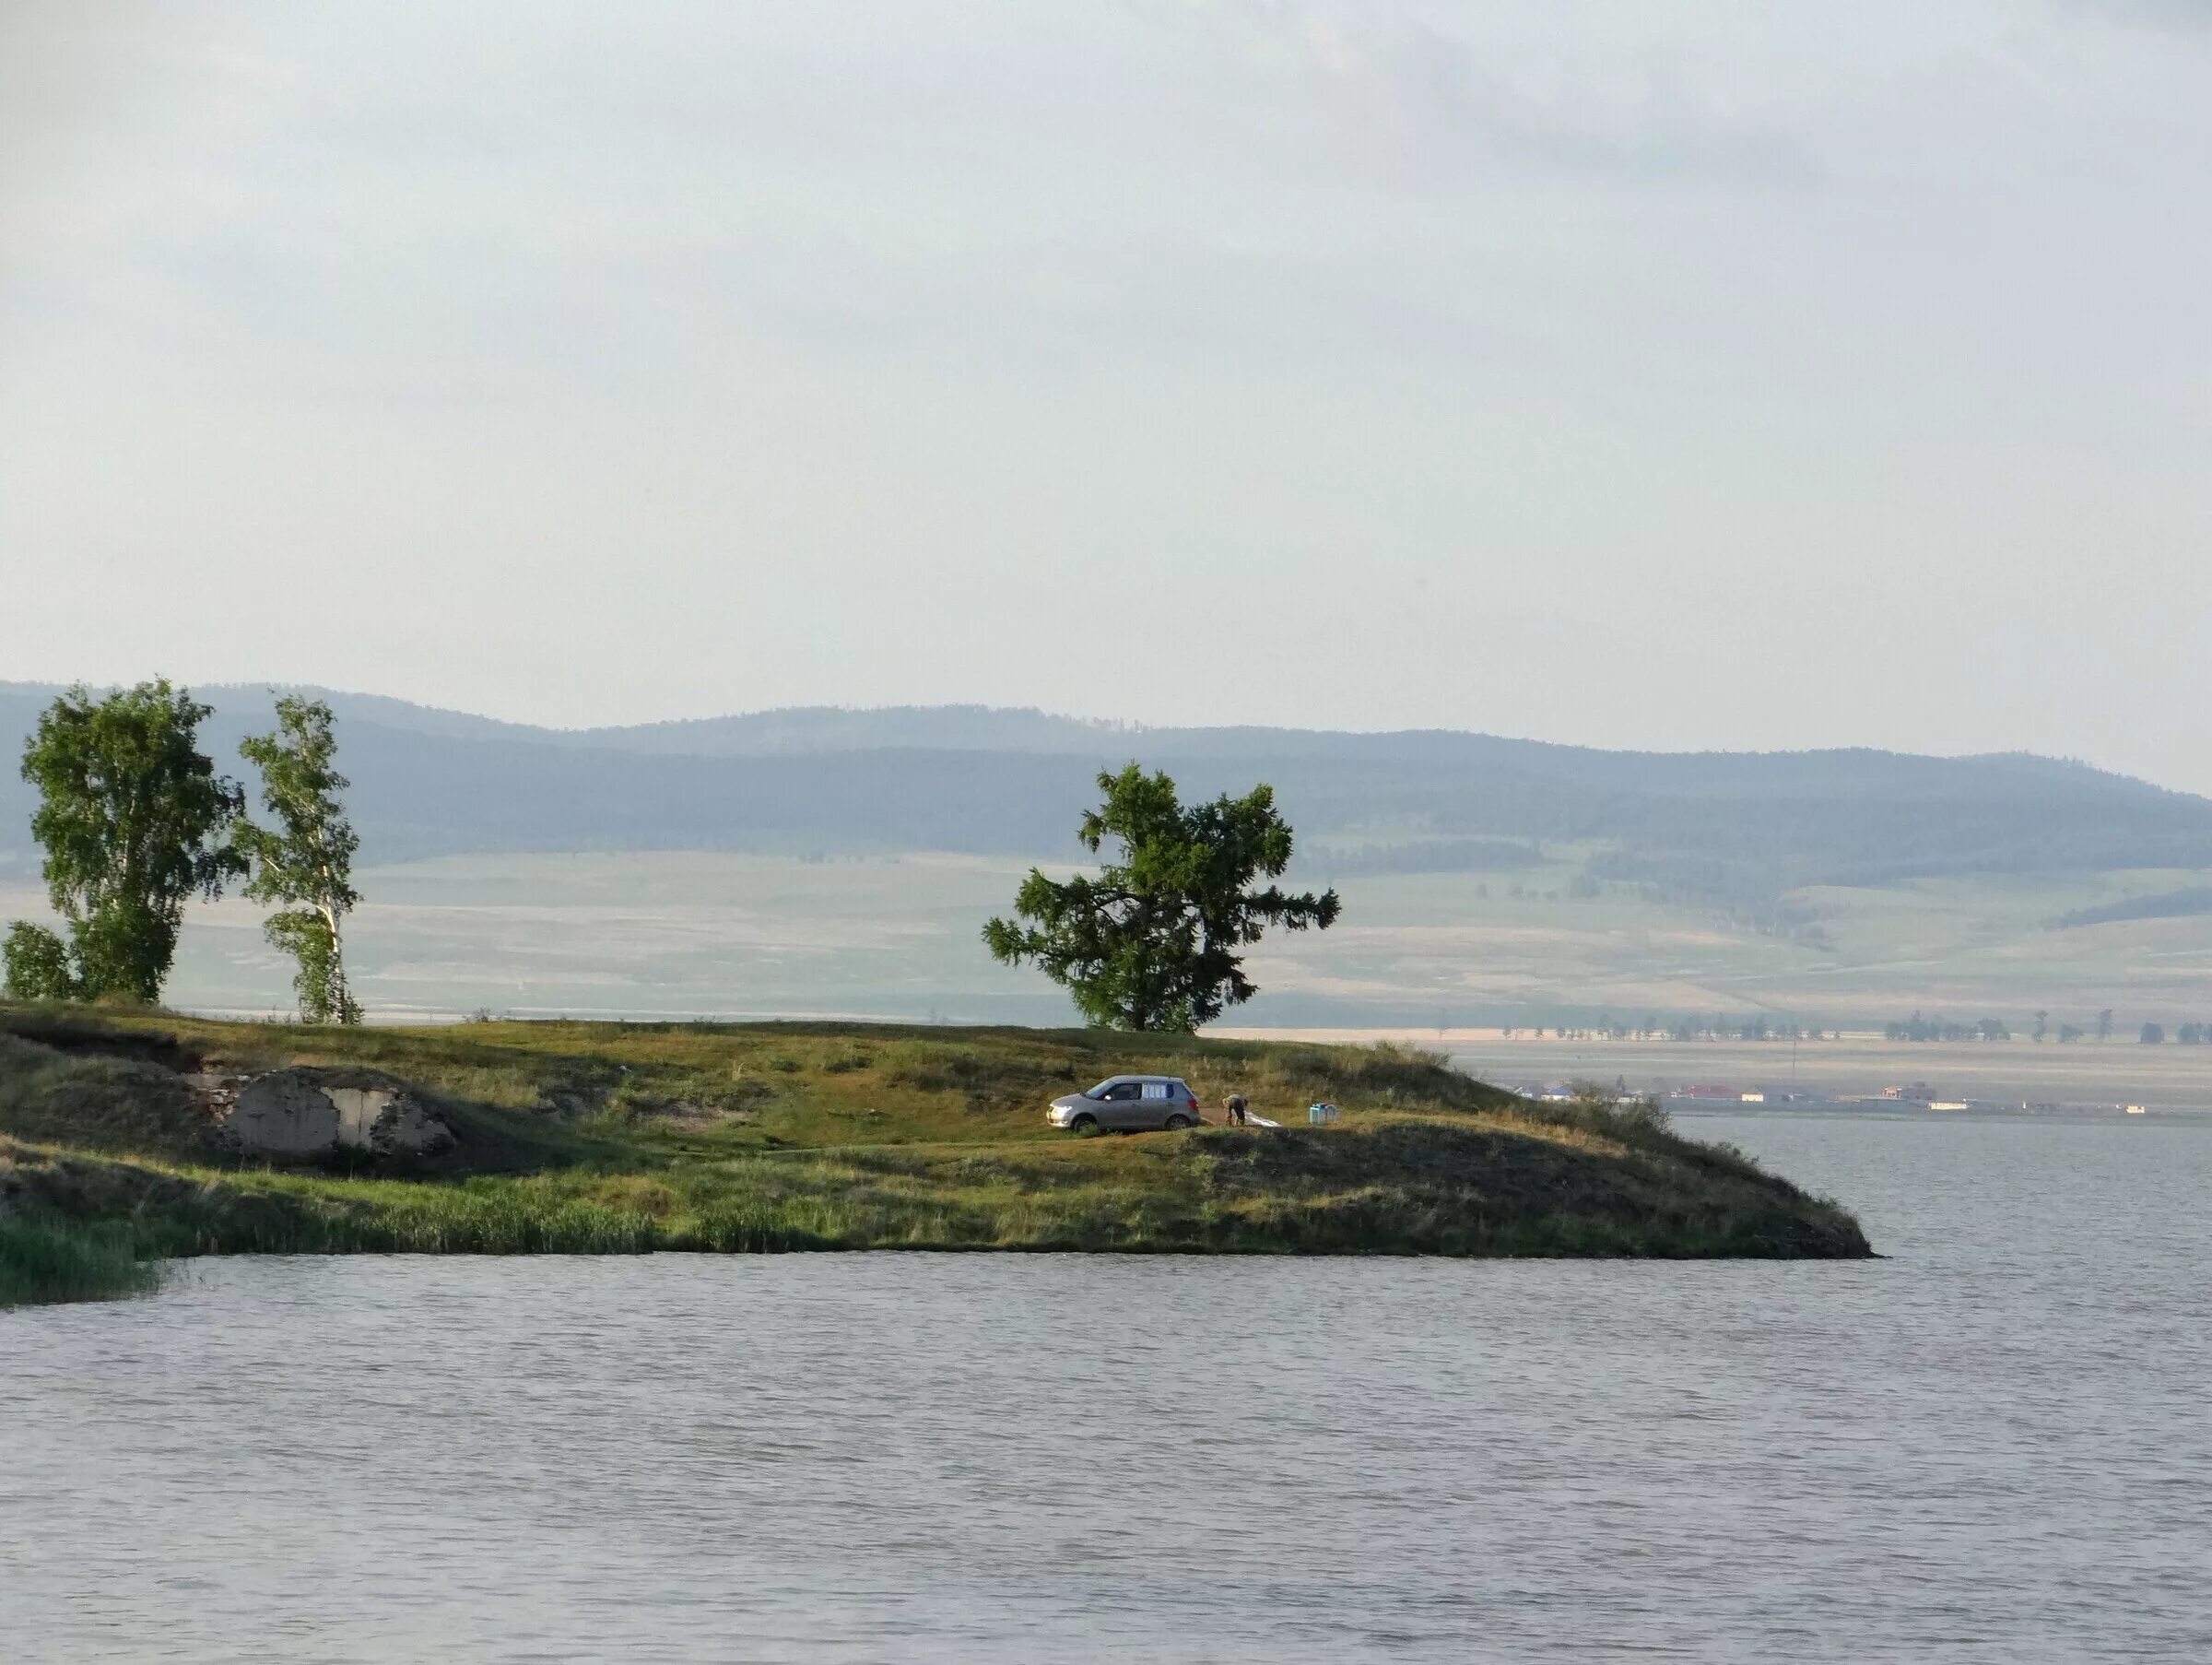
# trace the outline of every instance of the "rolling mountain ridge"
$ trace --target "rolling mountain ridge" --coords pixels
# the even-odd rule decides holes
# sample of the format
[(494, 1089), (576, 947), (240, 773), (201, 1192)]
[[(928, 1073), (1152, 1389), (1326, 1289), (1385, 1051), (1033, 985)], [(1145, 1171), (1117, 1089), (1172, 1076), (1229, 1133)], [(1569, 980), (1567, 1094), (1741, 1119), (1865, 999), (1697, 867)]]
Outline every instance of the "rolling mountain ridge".
[[(2076, 763), (2025, 754), (1942, 758), (1865, 750), (1763, 753), (1617, 752), (1444, 730), (1363, 734), (1248, 727), (1143, 728), (979, 706), (782, 710), (717, 719), (585, 730), (540, 729), (371, 695), (330, 693), (365, 865), (467, 852), (706, 849), (798, 854), (929, 849), (1079, 860), (1074, 832), (1100, 771), (1134, 760), (1171, 772), (1188, 798), (1270, 781), (1301, 840), (1301, 869), (1325, 874), (1332, 863), (1408, 871), (1481, 866), (1508, 846), (1579, 845), (1594, 879), (1637, 882), (1680, 893), (1753, 901), (1806, 882), (1869, 884), (1924, 875), (2212, 867), (2212, 802)], [(199, 689), (217, 713), (201, 733), (218, 767), (243, 777), (238, 739), (271, 724), (266, 687)], [(0, 854), (35, 859), (27, 827), (34, 798), (11, 767), (0, 774)], [(0, 734), (18, 756), (53, 688), (0, 683)]]

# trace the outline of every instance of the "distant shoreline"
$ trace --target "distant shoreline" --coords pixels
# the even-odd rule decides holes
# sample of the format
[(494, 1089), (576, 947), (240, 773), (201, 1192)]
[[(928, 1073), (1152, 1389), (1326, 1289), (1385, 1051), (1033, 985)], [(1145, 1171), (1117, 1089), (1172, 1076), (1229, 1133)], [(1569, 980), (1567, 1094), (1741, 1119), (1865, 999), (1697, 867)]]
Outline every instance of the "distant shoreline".
[(2131, 1103), (2162, 1114), (2212, 1114), (2212, 1047), (2141, 1044), (2132, 1036), (2064, 1043), (2049, 1040), (1896, 1042), (1872, 1032), (1847, 1032), (1841, 1041), (1688, 1041), (1517, 1036), (1510, 1041), (1497, 1029), (1376, 1030), (1230, 1031), (1225, 1035), (1292, 1039), (1324, 1045), (1397, 1044), (1447, 1052), (1457, 1066), (1517, 1091), (1583, 1078), (1663, 1095), (1698, 1084), (1729, 1085), (1742, 1092), (1795, 1089), (1831, 1099), (1830, 1107), (1872, 1107), (1886, 1088), (1924, 1083), (1939, 1096), (1993, 1109), (2048, 1106), (2059, 1113), (2121, 1113)]

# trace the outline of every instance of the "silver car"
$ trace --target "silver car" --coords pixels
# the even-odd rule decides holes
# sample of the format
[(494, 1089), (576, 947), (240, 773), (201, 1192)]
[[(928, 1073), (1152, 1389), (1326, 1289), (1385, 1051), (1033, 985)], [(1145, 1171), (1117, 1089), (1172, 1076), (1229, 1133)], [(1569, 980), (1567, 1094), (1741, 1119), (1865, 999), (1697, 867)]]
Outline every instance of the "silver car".
[(1112, 1077), (1083, 1093), (1065, 1095), (1053, 1101), (1047, 1114), (1051, 1125), (1081, 1132), (1093, 1128), (1115, 1130), (1179, 1129), (1194, 1126), (1200, 1120), (1197, 1096), (1181, 1078), (1152, 1075), (1122, 1075)]

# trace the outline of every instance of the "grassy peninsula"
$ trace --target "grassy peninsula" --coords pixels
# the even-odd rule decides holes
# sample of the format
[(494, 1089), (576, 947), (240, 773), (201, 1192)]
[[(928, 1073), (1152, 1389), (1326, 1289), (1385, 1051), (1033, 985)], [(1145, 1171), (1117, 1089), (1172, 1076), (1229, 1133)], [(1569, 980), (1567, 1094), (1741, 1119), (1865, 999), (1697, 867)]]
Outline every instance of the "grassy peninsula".
[[(1853, 1257), (1870, 1252), (1855, 1220), (1726, 1149), (1686, 1140), (1635, 1106), (1536, 1104), (1477, 1081), (1422, 1051), (1074, 1032), (813, 1023), (638, 1024), (486, 1021), (442, 1028), (327, 1028), (200, 1021), (154, 1013), (0, 1008), (0, 1301), (136, 1287), (151, 1258), (243, 1252), (599, 1253), (896, 1248), (1512, 1256)], [(280, 1168), (224, 1154), (187, 1078), (206, 1070), (261, 1071), (299, 1063), (371, 1070), (413, 1084), (457, 1136), (441, 1155)], [(1131, 1069), (1181, 1072), (1210, 1104), (1237, 1090), (1287, 1128), (1077, 1138), (1045, 1127), (1048, 1098)], [(1339, 1127), (1307, 1128), (1302, 1107), (1319, 1098), (1345, 1108)]]

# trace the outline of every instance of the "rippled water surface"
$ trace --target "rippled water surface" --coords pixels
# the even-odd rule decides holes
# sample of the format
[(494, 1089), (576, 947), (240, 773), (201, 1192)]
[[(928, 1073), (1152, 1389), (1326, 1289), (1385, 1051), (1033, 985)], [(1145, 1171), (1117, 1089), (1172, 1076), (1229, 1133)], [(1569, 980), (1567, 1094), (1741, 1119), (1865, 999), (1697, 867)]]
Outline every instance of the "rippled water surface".
[(0, 1315), (0, 1655), (18, 1660), (1370, 1659), (1989, 1660), (2212, 1658), (2212, 1124), (1701, 1116), (1687, 1130), (1734, 1141), (1859, 1208), (1886, 1261), (1842, 1265), (1688, 1265), (878, 1256), (593, 1260), (262, 1259), (194, 1264), (151, 1301)]

